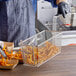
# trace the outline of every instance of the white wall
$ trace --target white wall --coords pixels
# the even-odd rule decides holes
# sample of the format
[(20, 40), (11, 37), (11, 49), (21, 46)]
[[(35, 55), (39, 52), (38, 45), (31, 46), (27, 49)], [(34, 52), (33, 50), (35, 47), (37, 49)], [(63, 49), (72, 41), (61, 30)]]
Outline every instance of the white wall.
[(56, 8), (52, 8), (51, 3), (47, 2), (43, 0), (38, 0), (37, 4), (38, 3), (37, 7), (38, 5), (37, 10), (37, 16), (38, 20), (44, 24), (48, 21), (51, 22), (52, 20), (53, 15), (57, 14), (56, 13)]
[(72, 3), (75, 7), (76, 5), (76, 0), (72, 0)]

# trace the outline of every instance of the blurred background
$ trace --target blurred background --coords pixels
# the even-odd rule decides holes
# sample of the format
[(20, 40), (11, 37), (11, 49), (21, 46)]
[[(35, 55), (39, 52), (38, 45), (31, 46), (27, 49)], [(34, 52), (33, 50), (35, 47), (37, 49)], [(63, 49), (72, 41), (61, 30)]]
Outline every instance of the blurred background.
[[(43, 0), (37, 0), (37, 11), (36, 24), (36, 29), (37, 31), (41, 31), (45, 29), (52, 30), (52, 24), (54, 27), (53, 21), (54, 17), (57, 13), (57, 8), (53, 8), (51, 4), (51, 3), (48, 2)], [(70, 0), (72, 1), (71, 6), (71, 13), (75, 13), (76, 11), (76, 1), (74, 0)], [(74, 30), (75, 30), (75, 29), (74, 28)]]

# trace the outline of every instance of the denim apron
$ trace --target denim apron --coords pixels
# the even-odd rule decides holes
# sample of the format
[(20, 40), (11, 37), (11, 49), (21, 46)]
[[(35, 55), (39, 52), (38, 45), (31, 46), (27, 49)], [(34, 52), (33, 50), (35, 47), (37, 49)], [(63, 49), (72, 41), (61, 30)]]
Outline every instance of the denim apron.
[[(5, 29), (7, 28), (8, 30), (9, 31), (6, 30), (7, 31), (6, 40), (5, 39), (4, 37), (5, 42), (6, 41), (10, 42), (14, 42), (16, 47), (17, 45), (18, 47), (18, 42), (19, 44), (20, 40), (24, 40), (29, 37), (35, 34), (36, 33), (35, 30), (35, 14), (32, 4), (31, 0), (10, 0), (6, 2), (7, 12), (7, 17), (8, 21), (7, 22), (8, 24), (6, 28), (5, 25), (6, 27), (6, 21), (4, 27), (5, 27)], [(6, 34), (0, 34), (4, 36)]]
[(8, 30), (6, 29), (8, 29), (7, 22), (7, 12), (6, 3), (3, 1), (1, 1), (0, 4), (0, 40), (5, 41), (7, 41), (7, 34)]

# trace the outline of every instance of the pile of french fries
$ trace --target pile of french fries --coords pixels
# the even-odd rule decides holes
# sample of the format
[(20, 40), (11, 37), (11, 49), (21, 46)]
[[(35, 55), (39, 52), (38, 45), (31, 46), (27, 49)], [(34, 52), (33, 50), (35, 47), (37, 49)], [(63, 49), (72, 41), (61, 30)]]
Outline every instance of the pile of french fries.
[(32, 46), (28, 45), (29, 46), (23, 46), (23, 48), (22, 48), (25, 53), (24, 56), (25, 64), (32, 64), (33, 65), (40, 64), (49, 59), (50, 58), (51, 58), (57, 54), (60, 50), (58, 49), (60, 48), (54, 45), (49, 42), (47, 42), (46, 41), (45, 46), (39, 47)]
[[(17, 65), (19, 60), (23, 60), (22, 57), (21, 49), (18, 51), (13, 51), (14, 45), (13, 43), (7, 42), (2, 42), (3, 47), (2, 51), (3, 50), (7, 57), (8, 58), (4, 58), (0, 53), (0, 68), (3, 69), (1, 68), (6, 69), (11, 69), (16, 65)], [(1, 45), (0, 44), (0, 46), (1, 46)]]
[[(5, 46), (4, 45), (3, 50), (7, 56), (7, 58), (4, 58), (0, 53), (0, 68), (4, 68), (2, 69), (6, 68), (5, 69), (7, 68), (8, 70), (11, 66), (11, 70), (15, 65), (17, 65), (19, 60), (23, 60), (22, 61), (24, 60), (26, 64), (37, 65), (37, 64), (41, 64), (54, 56), (58, 53), (59, 53), (60, 49), (60, 48), (56, 46), (49, 42), (47, 42), (43, 45), (45, 46), (39, 47), (29, 45), (23, 46), (22, 49), (21, 49), (18, 51), (13, 51), (12, 47), (13, 48), (14, 47), (12, 43), (12, 46)], [(23, 56), (22, 58), (22, 54), (21, 50), (25, 51), (23, 52)]]

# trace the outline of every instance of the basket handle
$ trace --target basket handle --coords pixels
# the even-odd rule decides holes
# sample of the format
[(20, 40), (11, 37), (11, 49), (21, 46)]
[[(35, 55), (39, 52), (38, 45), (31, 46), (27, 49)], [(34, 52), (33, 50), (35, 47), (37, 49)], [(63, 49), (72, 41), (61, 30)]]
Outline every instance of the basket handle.
[(68, 44), (69, 46), (76, 45), (76, 43), (71, 43), (73, 44)]
[(61, 24), (67, 26), (71, 26), (71, 24)]

